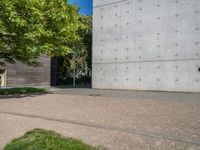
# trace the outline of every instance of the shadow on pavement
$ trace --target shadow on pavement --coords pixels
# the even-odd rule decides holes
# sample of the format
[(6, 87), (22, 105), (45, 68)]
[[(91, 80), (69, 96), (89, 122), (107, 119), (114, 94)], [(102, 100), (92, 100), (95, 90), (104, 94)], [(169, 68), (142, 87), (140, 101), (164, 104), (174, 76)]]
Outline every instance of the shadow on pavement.
[(50, 91), (48, 92), (41, 92), (43, 93), (39, 92), (26, 94), (18, 94), (4, 95), (0, 95), (0, 100), (3, 99), (8, 99), (17, 98), (30, 97), (34, 97), (43, 95), (52, 94), (54, 93)]

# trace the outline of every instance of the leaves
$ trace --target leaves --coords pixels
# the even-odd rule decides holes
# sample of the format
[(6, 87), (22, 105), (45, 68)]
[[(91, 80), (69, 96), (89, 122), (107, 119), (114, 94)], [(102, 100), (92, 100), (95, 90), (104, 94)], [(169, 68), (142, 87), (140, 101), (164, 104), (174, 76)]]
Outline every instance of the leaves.
[(67, 3), (65, 0), (14, 0), (0, 0), (0, 63), (4, 62), (15, 63), (16, 60), (25, 63), (29, 65), (34, 65), (40, 55), (45, 54), (51, 56), (64, 56), (68, 54), (74, 43), (78, 40), (78, 36), (77, 31), (79, 27), (79, 17), (77, 12), (78, 8), (77, 7)]
[[(57, 60), (57, 74), (58, 72), (57, 76), (59, 80), (64, 80), (72, 76), (72, 74), (74, 66), (76, 67), (76, 76), (78, 77), (85, 76), (91, 72), (91, 67), (92, 67), (91, 63), (92, 47), (92, 17), (90, 16), (80, 15), (79, 18), (79, 27), (77, 33), (79, 36), (77, 40), (72, 46), (73, 47), (71, 52), (72, 53), (64, 57), (59, 57)], [(74, 61), (75, 58), (75, 63)]]

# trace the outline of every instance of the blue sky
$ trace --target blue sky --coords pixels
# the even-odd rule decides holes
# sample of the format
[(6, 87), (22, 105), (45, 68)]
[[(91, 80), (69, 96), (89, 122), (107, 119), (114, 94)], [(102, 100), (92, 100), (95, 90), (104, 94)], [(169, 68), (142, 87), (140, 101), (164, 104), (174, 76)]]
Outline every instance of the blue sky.
[(74, 2), (78, 2), (79, 8), (80, 6), (80, 11), (78, 11), (82, 14), (88, 15), (92, 15), (92, 0), (68, 0), (70, 4), (71, 2), (73, 5)]

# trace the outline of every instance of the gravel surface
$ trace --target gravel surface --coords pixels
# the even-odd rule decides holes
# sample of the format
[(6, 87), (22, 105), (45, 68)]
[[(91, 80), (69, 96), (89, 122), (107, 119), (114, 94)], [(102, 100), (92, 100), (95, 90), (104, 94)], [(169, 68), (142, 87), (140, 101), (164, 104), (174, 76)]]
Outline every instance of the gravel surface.
[(138, 149), (167, 150), (171, 149), (180, 150), (200, 150), (200, 94), (149, 92), (114, 91), (81, 89), (61, 90), (55, 89), (54, 94), (23, 96), (24, 97), (7, 98), (5, 97), (0, 99), (0, 149), (2, 149), (5, 144), (15, 137), (22, 135), (27, 131), (36, 128), (42, 128), (54, 130), (64, 135), (80, 139), (89, 144), (96, 146), (102, 146), (112, 150), (140, 150)]

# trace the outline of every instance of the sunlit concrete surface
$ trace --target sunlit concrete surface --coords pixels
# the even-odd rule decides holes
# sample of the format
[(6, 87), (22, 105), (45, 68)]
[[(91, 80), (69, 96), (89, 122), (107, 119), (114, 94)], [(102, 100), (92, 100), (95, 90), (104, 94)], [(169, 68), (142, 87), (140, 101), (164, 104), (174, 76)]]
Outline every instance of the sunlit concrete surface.
[(173, 91), (196, 92), (200, 92), (200, 9), (200, 0), (115, 0), (94, 0), (93, 43), (93, 77), (92, 84), (93, 88), (108, 89), (150, 90), (161, 91)]

